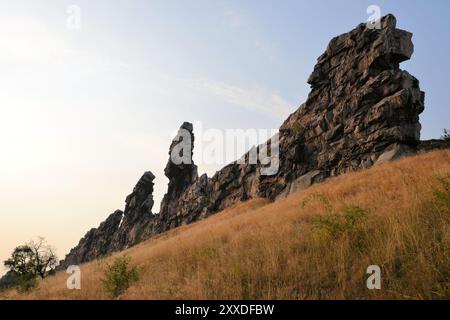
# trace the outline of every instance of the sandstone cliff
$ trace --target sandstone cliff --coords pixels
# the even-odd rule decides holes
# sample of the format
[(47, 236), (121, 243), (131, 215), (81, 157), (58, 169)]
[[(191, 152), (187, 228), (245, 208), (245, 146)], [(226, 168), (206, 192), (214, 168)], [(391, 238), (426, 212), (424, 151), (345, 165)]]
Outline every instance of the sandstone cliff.
[[(282, 125), (279, 131), (279, 171), (274, 175), (263, 175), (266, 165), (233, 162), (210, 178), (205, 175), (199, 177), (195, 163), (175, 164), (169, 159), (164, 173), (169, 179), (168, 191), (161, 204), (160, 214), (152, 214), (153, 198), (153, 174), (147, 171), (127, 198), (124, 213), (117, 211), (97, 228), (90, 231), (61, 263), (61, 268), (89, 261), (111, 252), (121, 250), (169, 229), (201, 219), (217, 212), (237, 202), (259, 197), (275, 199), (335, 175), (372, 166), (417, 151), (420, 141), (419, 115), (424, 109), (424, 94), (420, 89), (418, 80), (398, 67), (401, 62), (410, 59), (413, 52), (412, 34), (396, 28), (396, 18), (390, 14), (382, 19), (380, 30), (367, 28), (365, 24), (360, 25), (350, 32), (332, 39), (326, 50), (320, 57), (308, 81), (311, 86), (311, 91), (306, 102), (297, 109)], [(184, 123), (180, 128), (190, 134), (191, 158), (194, 147), (194, 129), (190, 123)], [(169, 155), (181, 139), (178, 135), (169, 149)], [(272, 138), (267, 145), (259, 146), (258, 150), (271, 146)], [(248, 160), (250, 152), (243, 156)]]

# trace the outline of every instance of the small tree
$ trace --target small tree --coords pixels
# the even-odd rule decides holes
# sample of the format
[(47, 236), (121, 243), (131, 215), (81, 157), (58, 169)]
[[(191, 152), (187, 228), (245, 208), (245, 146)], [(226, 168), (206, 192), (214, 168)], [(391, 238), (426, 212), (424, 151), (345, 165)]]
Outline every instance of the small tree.
[(39, 237), (37, 241), (31, 241), (24, 245), (16, 247), (8, 260), (4, 261), (4, 265), (13, 273), (17, 276), (18, 281), (17, 285), (21, 291), (27, 291), (33, 288), (37, 285), (37, 278), (44, 278), (53, 272), (57, 264), (57, 258), (52, 247), (46, 244), (45, 238)]

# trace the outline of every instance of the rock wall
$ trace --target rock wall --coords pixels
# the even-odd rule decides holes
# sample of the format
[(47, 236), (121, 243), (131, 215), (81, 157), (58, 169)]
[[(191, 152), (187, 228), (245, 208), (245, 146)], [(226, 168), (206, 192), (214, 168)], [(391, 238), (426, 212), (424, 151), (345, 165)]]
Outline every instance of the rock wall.
[[(376, 163), (381, 163), (415, 151), (420, 141), (420, 131), (419, 114), (424, 110), (424, 93), (420, 90), (418, 80), (399, 68), (399, 63), (409, 59), (413, 53), (412, 34), (396, 28), (396, 18), (390, 14), (381, 20), (381, 30), (368, 29), (364, 23), (350, 32), (332, 39), (325, 53), (321, 55), (308, 81), (312, 89), (306, 102), (284, 122), (280, 129), (279, 137), (280, 157), (278, 174), (270, 176), (261, 174), (261, 164), (256, 165), (232, 163), (218, 172), (211, 178), (204, 176), (197, 179), (185, 192), (172, 196), (172, 210), (170, 214), (173, 226), (185, 224), (223, 209), (237, 202), (257, 197), (274, 199), (332, 176), (350, 171), (369, 167)], [(163, 208), (161, 215), (169, 214)]]
[[(260, 164), (249, 164), (250, 151), (244, 156), (247, 161), (243, 163), (234, 162), (225, 167), (210, 178), (205, 175), (198, 177), (196, 165), (192, 161), (194, 138), (192, 123), (184, 123), (168, 151), (171, 156), (179, 143), (184, 141), (190, 148), (186, 155), (190, 161), (176, 165), (170, 156), (164, 173), (169, 179), (168, 191), (161, 203), (160, 214), (154, 215), (151, 211), (153, 204), (153, 174), (147, 172), (137, 184), (132, 194), (126, 198), (125, 212), (116, 211), (97, 229), (91, 230), (61, 263), (62, 267), (92, 260), (110, 252), (121, 250), (164, 231), (204, 218), (238, 202), (258, 197), (265, 197), (273, 200), (332, 176), (382, 163), (416, 151), (420, 141), (419, 114), (424, 110), (424, 93), (420, 90), (418, 80), (398, 67), (401, 62), (410, 59), (413, 52), (412, 34), (396, 28), (396, 18), (389, 14), (381, 20), (381, 29), (369, 29), (363, 23), (350, 32), (332, 39), (325, 52), (320, 56), (308, 81), (311, 86), (311, 91), (306, 102), (297, 109), (282, 125), (279, 131), (279, 171), (274, 175), (263, 175), (262, 170), (267, 166)], [(264, 145), (256, 147), (258, 152), (276, 140), (271, 139)]]

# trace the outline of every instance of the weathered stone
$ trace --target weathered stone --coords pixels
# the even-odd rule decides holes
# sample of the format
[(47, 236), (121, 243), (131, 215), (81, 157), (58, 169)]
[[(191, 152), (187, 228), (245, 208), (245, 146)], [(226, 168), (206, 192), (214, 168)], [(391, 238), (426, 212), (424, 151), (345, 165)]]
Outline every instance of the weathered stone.
[(395, 144), (387, 148), (385, 152), (381, 154), (377, 161), (376, 160), (375, 165), (379, 165), (392, 161), (397, 160), (403, 157), (412, 155), (416, 152), (412, 148), (405, 145), (399, 144)]
[(315, 181), (315, 179), (319, 177), (321, 175), (321, 171), (319, 170), (314, 170), (310, 172), (309, 172), (302, 176), (296, 179), (288, 185), (286, 195), (297, 192), (298, 191), (306, 189), (312, 185)]

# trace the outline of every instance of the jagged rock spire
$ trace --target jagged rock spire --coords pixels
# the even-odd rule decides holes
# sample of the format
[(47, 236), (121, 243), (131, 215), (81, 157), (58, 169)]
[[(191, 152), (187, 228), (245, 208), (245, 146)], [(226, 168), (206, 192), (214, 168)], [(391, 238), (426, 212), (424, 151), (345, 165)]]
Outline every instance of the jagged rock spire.
[(153, 195), (153, 189), (154, 185), (153, 181), (155, 177), (152, 172), (149, 171), (144, 173), (144, 174), (137, 183), (132, 192), (126, 199), (125, 203), (126, 203), (123, 220), (110, 245), (110, 251), (115, 251), (120, 250), (137, 243), (143, 240), (151, 231), (151, 227), (154, 217), (152, 210), (154, 204)]
[(164, 172), (167, 178), (169, 178), (169, 189), (170, 193), (183, 191), (187, 185), (190, 185), (197, 177), (197, 167), (193, 161), (194, 140), (195, 140), (192, 123), (184, 122), (181, 126), (176, 136), (172, 142), (169, 149), (169, 159), (165, 168)]
[(177, 215), (178, 200), (183, 194), (187, 188), (193, 184), (198, 177), (197, 168), (193, 161), (194, 140), (195, 140), (192, 123), (184, 122), (181, 126), (176, 136), (172, 142), (169, 149), (169, 159), (164, 171), (166, 176), (169, 180), (168, 189), (161, 203), (160, 210), (160, 217), (163, 230), (169, 227), (171, 219)]

